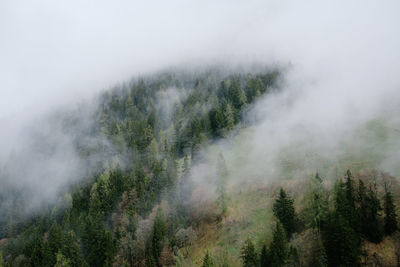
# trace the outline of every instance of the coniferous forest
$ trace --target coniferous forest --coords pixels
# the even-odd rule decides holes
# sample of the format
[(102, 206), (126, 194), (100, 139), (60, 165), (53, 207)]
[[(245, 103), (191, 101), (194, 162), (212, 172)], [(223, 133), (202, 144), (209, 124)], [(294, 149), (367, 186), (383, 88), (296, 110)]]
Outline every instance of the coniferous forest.
[[(42, 206), (27, 213), (26, 208), (30, 200), (24, 194), (6, 183), (1, 187), (0, 198), (4, 203), (12, 201), (12, 205), (2, 205), (0, 231), (1, 265), (6, 266), (353, 266), (369, 265), (386, 266), (398, 264), (400, 257), (397, 211), (399, 184), (395, 178), (386, 173), (372, 169), (353, 172), (349, 169), (330, 179), (316, 172), (310, 172), (299, 181), (295, 181), (289, 176), (281, 182), (265, 184), (250, 180), (245, 184), (232, 183), (224, 155), (221, 151), (217, 152), (215, 171), (211, 197), (200, 199), (202, 184), (197, 182), (191, 168), (204, 162), (203, 149), (250, 127), (253, 122), (243, 120), (244, 115), (258, 98), (280, 93), (279, 81), (282, 74), (278, 70), (264, 69), (257, 72), (228, 72), (216, 67), (196, 72), (172, 70), (132, 80), (100, 94), (93, 107), (85, 111), (93, 122), (80, 133), (70, 130), (80, 128), (82, 109), (58, 113), (55, 117), (67, 134), (73, 133), (73, 144), (87, 167), (86, 176), (66, 187), (57, 201)], [(4, 181), (13, 174), (14, 166), (11, 162), (0, 170)], [(257, 208), (248, 218), (239, 203)], [(55, 144), (48, 142), (49, 152)], [(242, 233), (235, 237), (235, 231)]]

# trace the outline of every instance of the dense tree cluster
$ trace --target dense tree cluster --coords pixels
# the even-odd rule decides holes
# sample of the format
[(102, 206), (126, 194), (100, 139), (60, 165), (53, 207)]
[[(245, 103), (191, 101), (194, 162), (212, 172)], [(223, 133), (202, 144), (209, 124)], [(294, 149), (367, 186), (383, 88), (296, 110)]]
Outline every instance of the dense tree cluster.
[[(189, 180), (190, 160), (195, 159), (199, 147), (209, 139), (224, 137), (239, 123), (242, 111), (262, 94), (271, 91), (278, 76), (277, 72), (261, 72), (257, 74), (227, 73), (217, 68), (198, 72), (182, 71), (169, 71), (131, 81), (100, 95), (96, 110), (91, 118), (95, 121), (94, 125), (84, 133), (72, 130), (79, 128), (80, 113), (61, 115), (58, 119), (68, 131), (73, 133), (76, 147), (83, 159), (88, 159), (88, 164), (94, 165), (95, 173), (73, 186), (66, 194), (71, 203), (61, 208), (49, 207), (47, 212), (37, 213), (27, 220), (18, 216), (18, 212), (13, 209), (2, 211), (0, 221), (0, 238), (7, 238), (7, 244), (2, 251), (7, 265), (18, 266), (161, 266), (172, 265), (178, 259), (175, 248), (191, 242), (195, 235), (191, 233), (187, 213), (192, 187)], [(225, 182), (227, 174), (222, 157), (218, 184), (219, 202), (222, 214), (226, 212)], [(178, 208), (166, 217), (162, 210), (152, 211), (164, 198)], [(11, 188), (0, 189), (0, 200), (13, 201)], [(101, 140), (104, 136), (108, 142), (86, 143), (85, 134)], [(101, 155), (100, 160), (94, 163), (89, 160), (92, 155)], [(212, 266), (212, 260), (210, 256), (205, 259), (205, 266)], [(184, 168), (180, 168), (180, 160), (184, 158)], [(14, 208), (25, 203), (15, 201)]]
[[(312, 256), (308, 263), (311, 266), (360, 266), (361, 250), (361, 243), (366, 242), (379, 243), (383, 240), (384, 236), (393, 234), (397, 229), (396, 209), (393, 200), (392, 193), (386, 188), (383, 197), (384, 204), (382, 209), (376, 183), (369, 183), (367, 187), (362, 179), (357, 179), (358, 187), (352, 173), (348, 169), (344, 179), (337, 182), (334, 188), (331, 209), (328, 197), (329, 193), (323, 186), (323, 179), (317, 174), (311, 180), (309, 192), (306, 197), (306, 202), (304, 206), (304, 218), (307, 226), (315, 231), (311, 252)], [(242, 249), (243, 266), (300, 266), (298, 251), (296, 247), (290, 245), (292, 234), (300, 230), (295, 226), (300, 223), (294, 207), (294, 200), (290, 198), (282, 187), (273, 206), (273, 211), (278, 221), (277, 222), (269, 248), (265, 243), (258, 253), (253, 243), (249, 238), (245, 243)]]

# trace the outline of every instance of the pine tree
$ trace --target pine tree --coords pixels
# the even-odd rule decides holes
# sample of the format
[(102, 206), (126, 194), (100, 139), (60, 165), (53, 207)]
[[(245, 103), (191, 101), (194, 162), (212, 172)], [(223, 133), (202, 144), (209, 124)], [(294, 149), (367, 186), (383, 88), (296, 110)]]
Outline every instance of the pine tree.
[(282, 224), (286, 232), (287, 236), (287, 238), (290, 238), (292, 234), (296, 231), (296, 223), (297, 217), (295, 213), (294, 206), (294, 200), (287, 196), (286, 191), (282, 188), (281, 187), (279, 196), (276, 200), (273, 206), (273, 210), (274, 214), (279, 220)]
[(245, 242), (244, 246), (242, 248), (242, 252), (241, 257), (243, 261), (243, 266), (246, 267), (257, 267), (259, 262), (258, 259), (257, 253), (256, 253), (254, 245), (251, 239), (247, 239)]
[(386, 235), (390, 235), (394, 233), (398, 228), (398, 226), (396, 216), (396, 208), (394, 203), (392, 194), (390, 191), (386, 191), (384, 198), (384, 215), (385, 213), (384, 222), (384, 227), (385, 233)]
[(210, 255), (209, 254), (208, 250), (205, 255), (203, 260), (203, 264), (202, 267), (213, 267), (214, 265), (213, 261)]
[(286, 237), (286, 234), (282, 224), (279, 222), (277, 222), (275, 230), (273, 235), (273, 239), (270, 245), (269, 253), (270, 253), (271, 266), (277, 267), (284, 266), (288, 259), (289, 254), (288, 245)]

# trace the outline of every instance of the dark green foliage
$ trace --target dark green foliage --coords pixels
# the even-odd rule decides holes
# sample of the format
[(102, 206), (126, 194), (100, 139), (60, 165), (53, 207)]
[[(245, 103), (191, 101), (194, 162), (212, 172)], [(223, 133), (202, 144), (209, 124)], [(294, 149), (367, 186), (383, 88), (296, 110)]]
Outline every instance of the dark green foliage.
[(360, 180), (359, 183), (358, 193), (359, 197), (359, 217), (361, 228), (361, 232), (368, 240), (372, 242), (377, 243), (381, 242), (383, 235), (383, 228), (381, 224), (379, 219), (380, 215), (379, 212), (381, 209), (380, 202), (376, 195), (376, 189), (371, 186), (367, 192), (366, 188), (362, 180)]
[(270, 265), (270, 260), (266, 245), (263, 245), (260, 256), (260, 266), (263, 267), (269, 267)]
[(328, 212), (328, 194), (324, 189), (322, 185), (322, 179), (317, 172), (311, 183), (311, 191), (306, 204), (306, 209), (305, 211), (309, 225), (319, 231), (322, 229), (325, 223)]
[(30, 265), (34, 267), (38, 267), (43, 266), (43, 257), (44, 259), (43, 251), (43, 244), (41, 240), (37, 239), (34, 244), (31, 254), (27, 256), (30, 256)]
[(339, 213), (335, 212), (336, 213), (331, 214), (328, 220), (326, 229), (324, 232), (324, 236), (325, 242), (324, 244), (328, 258), (329, 266), (358, 266), (359, 257), (360, 253), (359, 242), (359, 237), (356, 231), (352, 228), (347, 220)]
[(288, 259), (286, 265), (286, 266), (291, 267), (296, 267), (301, 266), (300, 263), (300, 259), (298, 251), (296, 247), (290, 246), (289, 248)]
[(163, 248), (165, 244), (165, 240), (167, 233), (167, 228), (162, 210), (159, 208), (157, 212), (157, 214), (154, 221), (153, 229), (152, 242), (151, 246), (152, 250), (152, 255), (156, 266), (161, 266), (160, 261), (160, 256)]
[(385, 193), (384, 200), (384, 215), (385, 213), (384, 222), (384, 230), (386, 235), (390, 235), (395, 232), (398, 228), (397, 220), (396, 209), (393, 199), (392, 193), (390, 191), (386, 191)]
[(114, 244), (112, 238), (111, 232), (106, 230), (104, 225), (104, 221), (103, 217), (99, 215), (97, 216), (88, 215), (86, 222), (85, 229), (83, 237), (83, 243), (86, 256), (88, 262), (90, 266), (110, 266), (112, 261), (112, 257), (114, 252)]
[(271, 265), (272, 266), (281, 267), (279, 266), (284, 266), (288, 259), (289, 253), (288, 245), (286, 237), (286, 234), (282, 224), (279, 222), (277, 222), (275, 230), (274, 229), (273, 239), (270, 245), (269, 250)]
[(53, 266), (56, 262), (56, 256), (57, 254), (61, 249), (64, 244), (64, 236), (61, 228), (59, 224), (55, 224), (50, 229), (47, 241), (45, 244), (44, 249), (44, 257), (43, 266)]
[(328, 266), (328, 260), (326, 252), (324, 245), (321, 240), (320, 236), (318, 234), (318, 236), (315, 243), (314, 244), (312, 253), (312, 257), (311, 261), (310, 266), (320, 267), (324, 267)]
[(208, 251), (207, 251), (205, 255), (203, 260), (203, 264), (202, 267), (213, 267), (214, 265), (213, 261)]
[(251, 240), (252, 239), (247, 239), (244, 244), (241, 251), (241, 257), (243, 262), (243, 266), (246, 267), (254, 267), (258, 266), (259, 263), (258, 256), (253, 243)]
[[(67, 196), (72, 197), (72, 205), (58, 210), (49, 207), (39, 216), (34, 216), (25, 222), (22, 216), (18, 216), (18, 211), (28, 204), (11, 200), (18, 194), (11, 188), (0, 189), (0, 202), (5, 200), (13, 202), (12, 208), (0, 217), (0, 238), (9, 237), (6, 255), (14, 259), (22, 254), (26, 257), (24, 264), (35, 266), (87, 266), (111, 266), (124, 239), (126, 250), (121, 261), (139, 265), (160, 266), (160, 256), (164, 247), (168, 244), (168, 239), (172, 240), (177, 227), (187, 227), (189, 217), (184, 208), (178, 208), (177, 215), (166, 220), (157, 215), (154, 225), (153, 233), (144, 240), (145, 248), (133, 246), (138, 241), (136, 233), (138, 226), (137, 221), (141, 218), (146, 218), (154, 206), (175, 189), (179, 176), (177, 164), (185, 154), (191, 155), (191, 160), (195, 160), (201, 145), (213, 138), (225, 137), (239, 122), (240, 116), (246, 107), (273, 86), (277, 78), (277, 73), (237, 74), (233, 75), (217, 69), (213, 69), (199, 73), (181, 72), (163, 73), (130, 81), (104, 93), (97, 100), (98, 105), (89, 119), (94, 123), (82, 133), (81, 126), (88, 123), (82, 120), (79, 110), (56, 118), (69, 133), (78, 153), (87, 164), (86, 178), (68, 188)], [(181, 179), (179, 202), (188, 203), (193, 189), (188, 178), (189, 173), (187, 165)], [(223, 166), (218, 183), (219, 201), (222, 213), (226, 213), (226, 166)], [(163, 104), (162, 95), (170, 92), (177, 97)], [(124, 218), (128, 224), (115, 226), (115, 218), (119, 219)], [(130, 192), (136, 192), (134, 201), (128, 200)], [(127, 207), (120, 208), (124, 195)], [(90, 140), (103, 140), (108, 139), (94, 144)]]
[(279, 220), (282, 224), (284, 228), (288, 238), (290, 238), (292, 234), (296, 231), (296, 225), (297, 217), (295, 213), (294, 206), (294, 200), (287, 196), (286, 191), (282, 188), (281, 187), (279, 195), (275, 202), (273, 206), (273, 211), (275, 215)]
[(335, 189), (335, 211), (340, 214), (343, 219), (347, 220), (350, 226), (358, 233), (360, 232), (360, 223), (356, 206), (356, 196), (353, 178), (351, 173), (348, 169), (345, 182), (339, 181)]

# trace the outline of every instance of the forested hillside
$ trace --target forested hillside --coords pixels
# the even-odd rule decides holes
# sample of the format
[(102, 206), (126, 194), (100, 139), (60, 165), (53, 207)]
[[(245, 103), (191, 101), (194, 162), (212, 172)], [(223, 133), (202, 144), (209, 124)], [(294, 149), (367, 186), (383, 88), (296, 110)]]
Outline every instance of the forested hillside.
[[(240, 121), (242, 111), (260, 96), (274, 91), (279, 72), (242, 73), (226, 74), (220, 69), (212, 69), (198, 74), (194, 72), (165, 72), (152, 76), (133, 80), (102, 94), (88, 118), (95, 121), (82, 129), (82, 114), (77, 111), (57, 114), (52, 120), (61, 125), (64, 132), (73, 136), (73, 144), (87, 165), (87, 173), (93, 173), (70, 186), (56, 204), (52, 203), (26, 214), (26, 209), (30, 200), (23, 190), (13, 188), (11, 182), (18, 166), (15, 162), (23, 156), (14, 155), (10, 162), (3, 167), (1, 173), (4, 184), (1, 190), (1, 244), (5, 265), (51, 266), (58, 264), (101, 266), (122, 265), (165, 265), (162, 258), (172, 265), (177, 247), (175, 233), (190, 226), (185, 204), (191, 196), (190, 185), (185, 181), (190, 163), (194, 161), (201, 145), (227, 135)], [(166, 214), (158, 206), (163, 200), (174, 208)], [(44, 141), (41, 145), (46, 144), (51, 152), (52, 141)], [(93, 162), (93, 155), (98, 157)]]
[[(325, 177), (314, 170), (298, 166), (301, 178), (290, 176), (296, 168), (285, 159), (281, 178), (272, 180), (267, 177), (255, 180), (251, 173), (246, 177), (232, 179), (235, 174), (228, 166), (224, 155), (215, 144), (228, 137), (238, 135), (239, 140), (252, 123), (243, 119), (243, 115), (259, 98), (278, 93), (281, 74), (275, 70), (228, 72), (217, 67), (199, 71), (172, 70), (132, 80), (102, 93), (94, 103), (71, 111), (61, 111), (51, 117), (51, 125), (59, 125), (63, 134), (68, 135), (83, 164), (81, 174), (86, 174), (66, 186), (55, 201), (44, 201), (38, 206), (30, 205), (31, 199), (27, 190), (12, 186), (13, 175), (21, 175), (18, 167), (23, 161), (30, 162), (22, 155), (14, 155), (1, 169), (3, 185), (0, 191), (1, 208), (0, 231), (1, 264), (5, 266), (264, 266), (394, 266), (399, 263), (400, 253), (397, 214), (400, 186), (396, 178), (387, 173), (375, 170), (373, 162), (368, 160), (360, 167), (349, 157), (338, 168), (328, 161), (321, 164), (320, 169), (336, 169), (335, 177)], [(57, 144), (47, 136), (41, 136), (43, 141), (37, 141), (44, 158), (52, 156)], [(213, 151), (215, 172), (204, 181), (195, 174), (213, 168), (206, 164), (205, 148)], [(292, 157), (297, 149), (286, 152)], [(353, 169), (344, 172), (344, 167)], [(380, 127), (379, 134), (386, 129)]]

